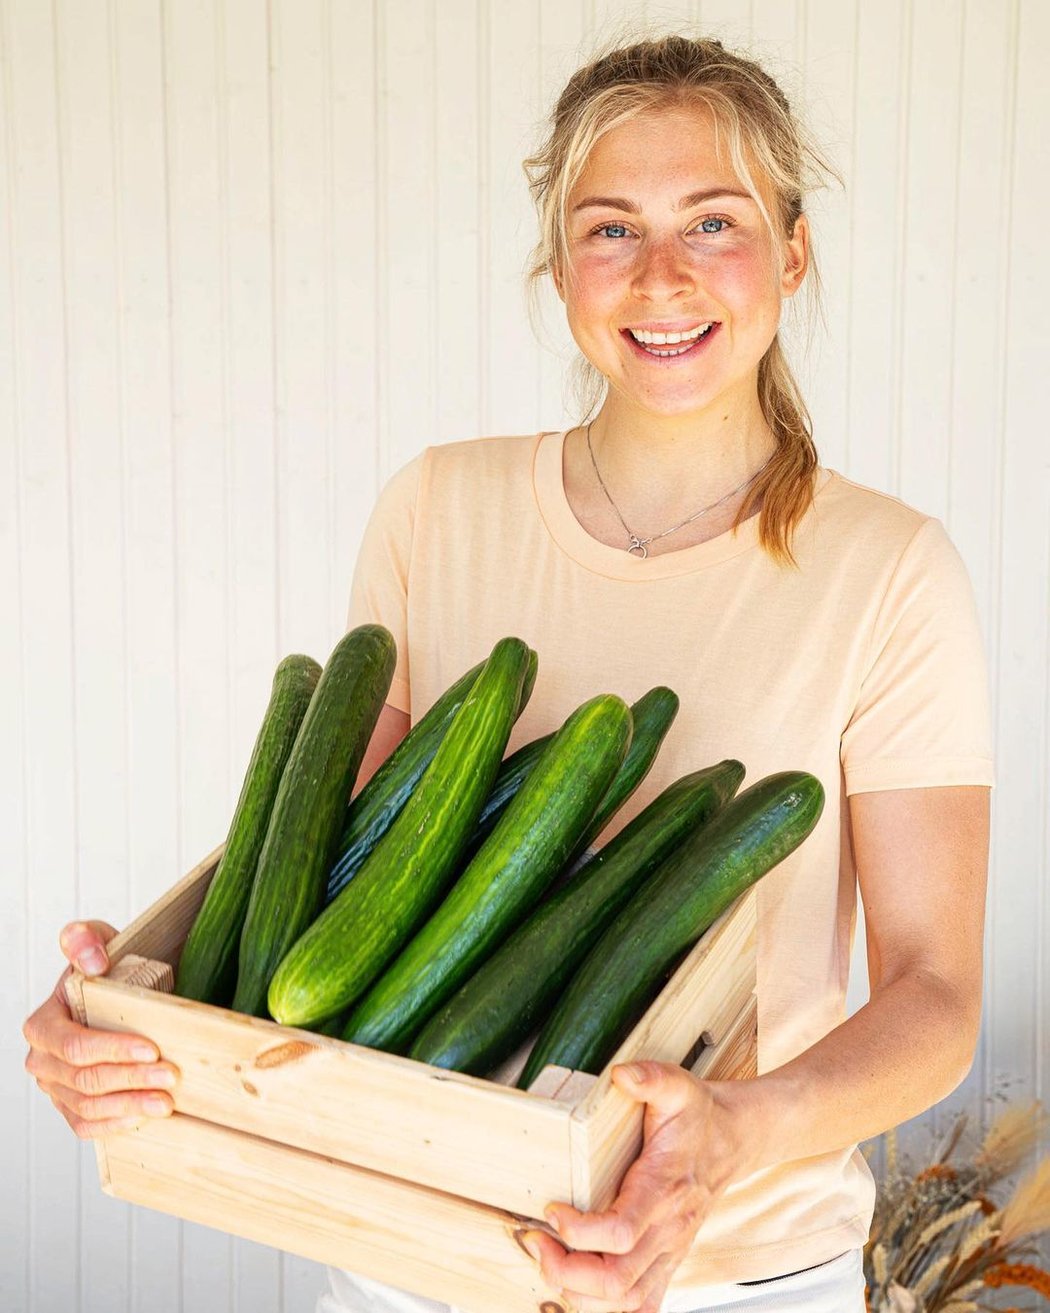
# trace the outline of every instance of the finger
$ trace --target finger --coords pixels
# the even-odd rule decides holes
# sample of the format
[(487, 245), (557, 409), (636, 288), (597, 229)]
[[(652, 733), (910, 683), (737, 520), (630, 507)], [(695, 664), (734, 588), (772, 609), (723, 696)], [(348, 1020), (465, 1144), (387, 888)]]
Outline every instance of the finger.
[(25, 1068), (37, 1081), (41, 1088), (64, 1086), (84, 1095), (93, 1096), (131, 1090), (174, 1089), (177, 1083), (178, 1069), (168, 1061), (152, 1064), (98, 1064), (91, 1066), (75, 1067), (39, 1050), (31, 1050), (25, 1061)]
[(584, 1297), (594, 1300), (595, 1309), (619, 1310), (634, 1307), (624, 1303), (625, 1297), (659, 1258), (664, 1248), (656, 1231), (647, 1236), (637, 1249), (624, 1257), (582, 1252), (568, 1252), (555, 1240), (543, 1232), (529, 1231), (522, 1237), (524, 1245), (538, 1257), (544, 1281), (553, 1288), (571, 1292), (575, 1303)]
[(153, 1042), (139, 1035), (101, 1030), (83, 1026), (72, 1020), (67, 1007), (54, 994), (26, 1020), (23, 1027), (23, 1035), (31, 1047), (53, 1055), (71, 1066), (84, 1067), (108, 1062), (121, 1063), (155, 1063), (159, 1058), (159, 1051)]
[(75, 1134), (82, 1140), (98, 1140), (122, 1132), (126, 1132), (141, 1126), (146, 1119), (140, 1115), (106, 1121), (91, 1121), (68, 1114), (63, 1108), (56, 1104), (59, 1112), (65, 1119)]
[(107, 923), (100, 921), (72, 921), (63, 927), (59, 935), (60, 946), (67, 959), (86, 975), (100, 975), (109, 969), (109, 960), (105, 946), (118, 932)]
[(580, 1313), (641, 1313), (642, 1309), (657, 1313), (667, 1287), (670, 1275), (675, 1265), (669, 1254), (659, 1254), (648, 1266), (638, 1281), (628, 1288), (611, 1292), (607, 1295), (597, 1296), (563, 1287), (560, 1292), (564, 1301)]
[(56, 1086), (49, 1090), (49, 1096), (71, 1124), (76, 1120), (86, 1122), (123, 1121), (129, 1119), (163, 1118), (171, 1115), (174, 1110), (170, 1095), (159, 1091), (147, 1093), (134, 1091), (117, 1093), (96, 1097), (82, 1095), (66, 1086)]

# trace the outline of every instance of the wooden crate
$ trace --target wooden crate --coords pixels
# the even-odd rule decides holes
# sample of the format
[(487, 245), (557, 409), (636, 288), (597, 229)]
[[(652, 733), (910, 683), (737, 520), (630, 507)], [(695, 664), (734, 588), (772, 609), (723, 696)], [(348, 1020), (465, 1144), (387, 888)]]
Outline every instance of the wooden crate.
[(220, 847), (109, 944), (112, 971), (101, 979), (72, 974), (67, 988), (75, 1013), (92, 1026), (146, 1034), (181, 1072), (173, 1115), (96, 1142), (101, 1186), (114, 1196), (375, 1278), (478, 1313), (559, 1313), (560, 1304), (517, 1239), (527, 1225), (549, 1230), (540, 1218), (546, 1202), (566, 1199), (582, 1210), (607, 1208), (642, 1141), (642, 1107), (618, 1092), (609, 1077), (612, 1064), (640, 1057), (677, 1062), (714, 1079), (755, 1074), (754, 890), (736, 902), (696, 945), (599, 1077), (548, 1065), (527, 1092), (514, 1088), (528, 1045), (489, 1080), (469, 1076), (172, 995), (173, 969), (222, 852)]

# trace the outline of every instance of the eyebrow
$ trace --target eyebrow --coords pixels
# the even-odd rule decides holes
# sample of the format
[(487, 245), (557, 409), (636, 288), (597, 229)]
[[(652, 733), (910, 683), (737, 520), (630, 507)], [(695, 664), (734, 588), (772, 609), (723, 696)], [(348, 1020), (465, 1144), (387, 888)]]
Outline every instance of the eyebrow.
[[(748, 192), (728, 188), (718, 187), (693, 192), (682, 198), (675, 208), (676, 212), (696, 206), (710, 200), (731, 197), (747, 200), (754, 200)], [(573, 207), (573, 213), (591, 207), (604, 207), (621, 210), (633, 214), (640, 214), (640, 207), (633, 201), (620, 197), (591, 196), (583, 199)]]

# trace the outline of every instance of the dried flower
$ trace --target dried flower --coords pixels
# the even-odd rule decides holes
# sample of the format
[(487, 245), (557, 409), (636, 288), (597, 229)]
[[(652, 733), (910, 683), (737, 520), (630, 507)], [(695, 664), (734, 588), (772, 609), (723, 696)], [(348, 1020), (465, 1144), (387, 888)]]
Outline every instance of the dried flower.
[(997, 1199), (994, 1187), (1016, 1171), (1035, 1147), (1047, 1120), (1038, 1103), (1008, 1108), (994, 1120), (968, 1161), (960, 1160), (967, 1123), (966, 1115), (958, 1115), (930, 1162), (916, 1171), (901, 1152), (895, 1131), (885, 1135), (886, 1173), (880, 1185), (865, 1257), (867, 1281), (866, 1307), (879, 1313), (989, 1313), (994, 1306), (986, 1302), (993, 1290), (1014, 1285), (1050, 1297), (1050, 1272), (1020, 1260), (1033, 1251), (1020, 1243), (1050, 1228), (1050, 1157), (1039, 1163), (1004, 1202)]

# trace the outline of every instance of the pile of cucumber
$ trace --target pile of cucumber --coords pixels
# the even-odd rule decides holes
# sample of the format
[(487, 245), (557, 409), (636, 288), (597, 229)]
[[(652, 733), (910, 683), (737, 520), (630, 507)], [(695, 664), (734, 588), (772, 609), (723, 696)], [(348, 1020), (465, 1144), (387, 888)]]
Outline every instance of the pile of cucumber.
[(308, 657), (295, 655), (281, 661), (218, 868), (185, 944), (176, 976), (175, 993), (483, 1077), (535, 1036), (519, 1085), (525, 1089), (548, 1063), (598, 1073), (692, 946), (731, 903), (803, 841), (820, 818), (825, 796), (819, 780), (804, 771), (781, 771), (738, 793), (745, 767), (731, 758), (677, 779), (582, 867), (577, 860), (645, 778), (678, 711), (679, 699), (670, 689), (656, 686), (631, 706), (614, 694), (598, 694), (575, 709), (557, 731), (526, 744), (503, 760), (510, 733), (529, 700), (537, 674), (537, 653), (511, 636), (448, 688), (349, 804), (354, 783), (392, 681), (396, 655), (393, 636), (379, 624), (356, 627), (337, 644), (323, 670)]

